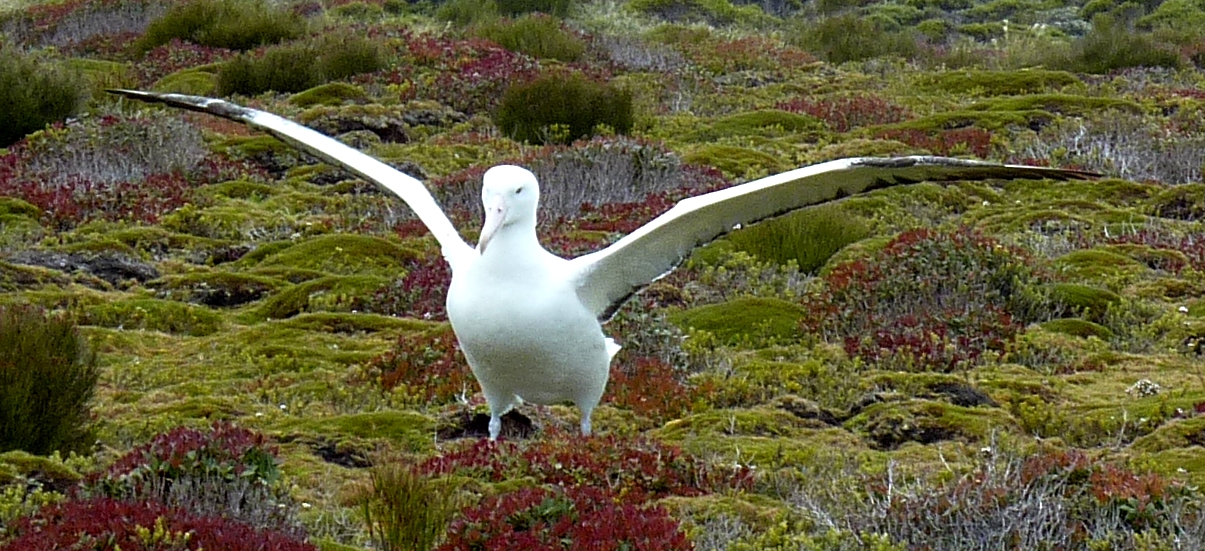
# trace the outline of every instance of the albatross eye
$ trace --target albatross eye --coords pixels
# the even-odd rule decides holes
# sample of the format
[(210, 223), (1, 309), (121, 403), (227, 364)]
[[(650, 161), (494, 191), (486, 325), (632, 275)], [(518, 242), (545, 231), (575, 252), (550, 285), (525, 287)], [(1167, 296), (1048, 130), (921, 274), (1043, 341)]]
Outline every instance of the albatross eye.
[(515, 194), (517, 195), (521, 194), (524, 190), (524, 188), (522, 187), (520, 187), (515, 190)]

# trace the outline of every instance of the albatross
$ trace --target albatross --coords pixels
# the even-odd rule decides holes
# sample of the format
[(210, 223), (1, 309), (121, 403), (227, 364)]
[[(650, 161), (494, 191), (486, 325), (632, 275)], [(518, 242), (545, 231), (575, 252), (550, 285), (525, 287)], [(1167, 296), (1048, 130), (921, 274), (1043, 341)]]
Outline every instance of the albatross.
[(682, 200), (665, 213), (601, 250), (571, 259), (560, 258), (541, 247), (536, 231), (540, 189), (534, 173), (518, 166), (498, 165), (483, 173), (484, 222), (476, 248), (465, 242), (422, 182), (332, 138), (274, 114), (207, 97), (128, 90), (110, 90), (125, 97), (216, 115), (266, 131), (287, 143), (377, 185), (405, 202), (436, 238), (453, 274), (446, 300), (448, 319), (490, 409), (489, 439), (499, 437), (502, 415), (524, 401), (541, 404), (572, 402), (581, 410), (580, 433), (591, 435), (591, 415), (605, 392), (611, 361), (620, 347), (605, 335), (601, 326), (625, 300), (653, 281), (673, 270), (693, 249), (737, 228), (809, 206), (880, 188), (923, 181), (940, 182), (995, 179), (1089, 179), (1097, 175), (1086, 172), (929, 156), (842, 159), (813, 165)]

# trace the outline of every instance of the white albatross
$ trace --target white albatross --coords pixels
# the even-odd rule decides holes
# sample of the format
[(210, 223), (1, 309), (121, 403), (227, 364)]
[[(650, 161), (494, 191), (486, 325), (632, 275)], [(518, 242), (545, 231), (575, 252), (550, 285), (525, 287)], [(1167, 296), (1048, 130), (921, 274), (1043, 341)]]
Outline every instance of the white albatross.
[(489, 438), (499, 437), (502, 415), (523, 401), (544, 404), (572, 402), (580, 409), (582, 435), (591, 434), (591, 414), (603, 396), (611, 360), (620, 347), (604, 335), (601, 326), (628, 297), (676, 267), (694, 248), (739, 227), (804, 207), (879, 188), (908, 183), (995, 179), (1088, 179), (1096, 175), (1085, 172), (926, 156), (843, 159), (810, 166), (679, 201), (673, 208), (604, 249), (572, 259), (559, 258), (541, 247), (535, 230), (539, 191), (536, 177), (524, 168), (503, 165), (490, 168), (483, 176), (484, 225), (476, 248), (464, 242), (423, 183), (330, 137), (276, 115), (211, 98), (124, 90), (111, 90), (125, 97), (213, 114), (259, 128), (296, 147), (379, 186), (402, 199), (435, 236), (453, 273), (446, 304), (449, 321), (490, 408)]

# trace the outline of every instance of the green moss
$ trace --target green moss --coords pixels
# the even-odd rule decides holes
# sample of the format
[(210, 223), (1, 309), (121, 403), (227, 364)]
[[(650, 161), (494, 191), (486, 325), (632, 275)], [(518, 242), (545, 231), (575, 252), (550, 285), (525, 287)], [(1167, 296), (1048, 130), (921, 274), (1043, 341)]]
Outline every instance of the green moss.
[(248, 180), (234, 180), (202, 187), (200, 191), (204, 195), (215, 198), (220, 197), (253, 201), (260, 201), (277, 193), (277, 189), (272, 186)]
[(208, 308), (166, 300), (143, 298), (136, 298), (106, 302), (86, 308), (80, 316), (80, 324), (131, 330), (157, 331), (198, 336), (210, 335), (220, 330), (223, 324), (222, 316)]
[(317, 105), (338, 106), (350, 101), (359, 101), (366, 100), (367, 96), (363, 88), (352, 84), (340, 82), (335, 82), (317, 86), (293, 95), (288, 98), (289, 103), (299, 107), (306, 108)]
[(1049, 286), (1052, 301), (1061, 306), (1077, 313), (1081, 312), (1090, 319), (1099, 320), (1112, 305), (1122, 302), (1121, 296), (1111, 291), (1097, 287), (1082, 284), (1066, 283), (1060, 283)]
[(179, 275), (169, 275), (153, 282), (149, 282), (147, 286), (157, 290), (160, 297), (183, 302), (204, 303), (215, 305), (227, 303), (235, 305), (251, 301), (286, 287), (288, 283), (278, 279), (248, 274), (219, 271), (200, 271)]
[(635, 0), (627, 4), (627, 8), (642, 14), (653, 15), (669, 21), (691, 21), (706, 22), (713, 25), (723, 25), (738, 22), (750, 24), (767, 21), (767, 17), (761, 9), (754, 5), (743, 5), (737, 6), (726, 0)]
[(1154, 453), (1173, 449), (1205, 446), (1205, 417), (1196, 417), (1192, 418), (1173, 420), (1161, 426), (1149, 434), (1135, 440), (1130, 447), (1136, 451), (1147, 453)]
[(410, 452), (425, 451), (431, 447), (436, 423), (434, 419), (413, 411), (382, 411), (377, 412), (343, 415), (313, 419), (291, 419), (281, 423), (281, 430), (301, 432), (307, 435), (322, 435), (338, 439), (351, 438), (387, 440)]
[(249, 267), (257, 265), (266, 258), (281, 252), (297, 244), (294, 240), (281, 240), (258, 244), (253, 250), (244, 255), (234, 262), (234, 265), (240, 267)]
[(1060, 94), (1040, 94), (1025, 96), (1000, 98), (984, 101), (971, 106), (970, 110), (1009, 112), (1027, 112), (1042, 111), (1074, 116), (1080, 116), (1090, 113), (1113, 109), (1141, 115), (1144, 109), (1138, 102), (1116, 98), (1102, 97), (1094, 97)]
[(218, 205), (200, 208), (190, 204), (179, 208), (163, 217), (160, 222), (162, 228), (172, 231), (211, 239), (235, 241), (244, 241), (255, 235), (263, 234), (274, 235), (295, 233), (296, 227), (300, 225), (293, 216), (281, 211), (264, 208), (251, 202), (242, 200), (230, 200)]
[(732, 232), (726, 239), (732, 243), (735, 249), (765, 260), (784, 265), (793, 262), (805, 273), (815, 272), (836, 253), (846, 246), (867, 237), (870, 231), (869, 224), (863, 219), (853, 215), (839, 206), (829, 205), (820, 205)]
[(19, 450), (0, 453), (0, 486), (7, 482), (3, 473), (7, 472), (26, 477), (31, 478), (62, 487), (79, 481), (83, 478), (79, 472), (56, 457), (48, 457), (35, 455)]
[(714, 120), (700, 128), (683, 136), (682, 139), (693, 142), (707, 142), (727, 137), (760, 135), (761, 136), (778, 136), (803, 132), (812, 132), (824, 130), (824, 123), (817, 118), (775, 109), (768, 109), (732, 114)]
[(913, 400), (902, 402), (890, 402), (871, 405), (844, 424), (846, 428), (864, 435), (876, 446), (883, 449), (893, 449), (906, 442), (930, 443), (955, 439), (980, 440), (990, 435), (993, 430), (1015, 428), (1015, 423), (1007, 413), (997, 408), (968, 408), (941, 402), (925, 400)]
[(291, 317), (304, 312), (327, 311), (348, 311), (362, 309), (365, 300), (371, 300), (372, 292), (388, 283), (391, 278), (376, 276), (327, 276), (297, 284), (267, 299), (254, 313), (254, 319), (282, 319)]
[(726, 344), (751, 343), (763, 345), (795, 339), (799, 332), (799, 325), (805, 314), (798, 304), (772, 298), (742, 297), (722, 303), (703, 306), (672, 314), (669, 320), (684, 329), (695, 329), (709, 332)]
[[(0, 261), (0, 292), (7, 292), (12, 293), (52, 284), (57, 285), (68, 285), (71, 279), (59, 271), (40, 267), (21, 265)], [(13, 298), (20, 298), (15, 294)]]
[(879, 139), (853, 138), (828, 145), (807, 156), (807, 163), (812, 164), (853, 157), (875, 157), (911, 155), (924, 153), (924, 151), (899, 141)]
[(1043, 330), (1055, 333), (1060, 333), (1083, 338), (1094, 337), (1104, 340), (1111, 339), (1114, 333), (1102, 325), (1078, 318), (1062, 318), (1044, 322), (1040, 326)]
[(7, 215), (23, 217), (37, 220), (41, 215), (41, 210), (37, 207), (23, 200), (17, 198), (0, 196), (0, 215)]
[(876, 130), (917, 130), (927, 132), (933, 132), (974, 126), (986, 130), (1001, 130), (1011, 126), (1019, 126), (1024, 127), (1049, 124), (1057, 118), (1053, 113), (1043, 110), (1023, 110), (1013, 111), (968, 109), (936, 113), (908, 121), (875, 127)]
[(1055, 267), (1074, 278), (1091, 281), (1102, 281), (1111, 277), (1140, 273), (1149, 270), (1144, 264), (1124, 255), (1101, 248), (1083, 250), (1077, 250), (1066, 254), (1055, 260)]
[(1027, 69), (1016, 71), (996, 71), (970, 70), (952, 71), (925, 76), (919, 79), (922, 87), (961, 95), (976, 93), (989, 96), (1030, 94), (1060, 89), (1068, 86), (1082, 84), (1082, 81), (1069, 72), (1038, 69)]
[(278, 322), (281, 327), (328, 333), (353, 334), (372, 333), (390, 331), (421, 331), (430, 329), (433, 323), (406, 318), (398, 318), (375, 314), (318, 312), (298, 315), (289, 319)]
[(1159, 192), (1147, 202), (1147, 208), (1152, 215), (1164, 218), (1191, 221), (1205, 220), (1205, 184), (1199, 183), (1193, 183), (1184, 185), (1171, 186)]
[(211, 71), (195, 68), (191, 68), (166, 75), (155, 82), (151, 87), (152, 91), (163, 93), (175, 93), (191, 95), (212, 96), (216, 94), (217, 80), (217, 75)]
[(269, 255), (258, 263), (260, 267), (284, 267), (316, 270), (337, 274), (383, 273), (395, 275), (401, 271), (405, 263), (416, 258), (419, 253), (382, 238), (350, 234), (328, 234), (311, 238)]
[(689, 163), (714, 167), (722, 171), (725, 175), (740, 179), (745, 179), (767, 174), (781, 173), (789, 168), (778, 158), (767, 153), (745, 147), (715, 144), (706, 144), (689, 149), (687, 153), (683, 155), (683, 160)]
[(130, 65), (124, 63), (99, 59), (74, 58), (63, 61), (66, 66), (78, 72), (88, 80), (95, 91), (116, 88), (128, 88), (132, 86), (136, 86), (138, 81)]

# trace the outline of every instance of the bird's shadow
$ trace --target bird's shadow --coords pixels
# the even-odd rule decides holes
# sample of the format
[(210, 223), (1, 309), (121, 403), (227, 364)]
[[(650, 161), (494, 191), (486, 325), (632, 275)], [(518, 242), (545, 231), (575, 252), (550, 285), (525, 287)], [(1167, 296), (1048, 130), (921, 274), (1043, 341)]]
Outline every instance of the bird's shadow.
[[(468, 411), (463, 411), (458, 413), (437, 431), (437, 437), (442, 440), (448, 440), (470, 438), (483, 438), (488, 437), (489, 433), (488, 427), (490, 416), (484, 413), (472, 413)], [(502, 428), (499, 436), (503, 439), (526, 439), (539, 432), (539, 427), (527, 416), (516, 410), (512, 410), (502, 416)]]

